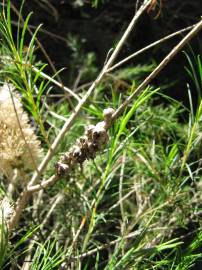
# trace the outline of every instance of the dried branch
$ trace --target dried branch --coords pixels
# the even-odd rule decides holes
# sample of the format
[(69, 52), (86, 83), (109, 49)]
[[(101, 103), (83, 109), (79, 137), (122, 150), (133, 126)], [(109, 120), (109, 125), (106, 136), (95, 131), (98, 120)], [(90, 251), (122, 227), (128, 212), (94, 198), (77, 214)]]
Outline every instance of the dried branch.
[(192, 25), (177, 31), (170, 34), (154, 42), (153, 42), (145, 47), (139, 50), (125, 58), (114, 65), (107, 70), (106, 72), (110, 72), (117, 68), (126, 63), (130, 60), (146, 51), (168, 40), (174, 37), (190, 30), (196, 26), (196, 24)]
[(179, 42), (171, 51), (162, 61), (153, 71), (139, 86), (133, 94), (129, 96), (126, 100), (115, 112), (112, 117), (112, 121), (115, 121), (128, 105), (134, 98), (135, 97), (139, 95), (151, 81), (151, 80), (157, 76), (160, 72), (174, 57), (182, 48), (186, 44), (202, 29), (202, 20), (200, 20), (200, 22), (196, 24), (196, 26)]

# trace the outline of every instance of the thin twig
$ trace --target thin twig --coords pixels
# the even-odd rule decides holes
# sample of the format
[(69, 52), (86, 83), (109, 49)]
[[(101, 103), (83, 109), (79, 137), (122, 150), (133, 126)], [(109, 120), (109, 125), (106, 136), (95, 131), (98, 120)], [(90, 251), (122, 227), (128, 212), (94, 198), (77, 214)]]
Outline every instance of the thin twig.
[(151, 81), (151, 80), (157, 76), (160, 72), (174, 57), (182, 48), (186, 44), (202, 29), (202, 20), (200, 20), (200, 22), (196, 24), (196, 26), (179, 42), (171, 51), (162, 61), (153, 71), (139, 86), (134, 93), (129, 96), (125, 101), (115, 112), (112, 117), (113, 121), (117, 119), (119, 116), (125, 109), (128, 105), (134, 98), (135, 97), (139, 95)]
[[(130, 60), (152, 48), (178, 35), (180, 35), (185, 32), (195, 27), (193, 26), (197, 25), (196, 24), (192, 25), (177, 31), (170, 34), (154, 42), (153, 42), (145, 47), (139, 50), (125, 58), (114, 65), (107, 70), (106, 73), (109, 73), (113, 71), (117, 68), (128, 62)], [(78, 91), (86, 87), (87, 87), (93, 83), (91, 82), (78, 86), (74, 92)]]
[(76, 243), (81, 231), (82, 231), (83, 228), (86, 223), (87, 218), (85, 215), (82, 219), (82, 220), (78, 229), (74, 237), (68, 253), (68, 257), (70, 257), (73, 251), (73, 249)]
[(195, 24), (193, 25), (192, 25), (177, 31), (162, 38), (152, 43), (141, 49), (130, 55), (114, 65), (106, 71), (109, 72), (110, 72), (124, 64), (133, 58), (154, 47), (176, 36), (188, 31), (196, 26), (196, 24)]
[(69, 88), (65, 86), (64, 85), (53, 78), (41, 71), (37, 68), (35, 66), (31, 66), (31, 68), (34, 72), (39, 73), (40, 77), (44, 78), (48, 80), (56, 85), (61, 88), (72, 96), (79, 102), (81, 99), (78, 94), (74, 94), (76, 93), (74, 92)]
[(120, 209), (122, 221), (123, 225), (125, 223), (124, 212), (123, 199), (122, 201), (123, 195), (123, 184), (124, 172), (126, 160), (126, 153), (124, 150), (124, 153), (122, 157), (121, 164), (120, 176), (119, 185), (119, 195)]
[[(109, 248), (109, 247), (117, 244), (124, 240), (130, 239), (135, 237), (141, 234), (142, 230), (143, 229), (139, 229), (138, 231), (132, 232), (125, 236), (119, 238), (110, 242), (97, 247), (91, 250), (78, 255), (70, 258), (73, 260), (80, 259), (81, 259), (91, 255), (98, 252), (99, 251)], [(168, 230), (168, 228), (166, 227), (159, 227), (155, 228), (156, 227), (147, 230), (149, 231)]]
[(52, 204), (50, 209), (49, 210), (47, 214), (43, 220), (41, 224), (40, 228), (43, 228), (47, 222), (54, 210), (60, 202), (64, 199), (64, 195), (63, 193), (59, 193), (54, 200), (53, 204)]
[(124, 201), (132, 195), (136, 190), (134, 187), (133, 189), (129, 191), (129, 192), (116, 202), (116, 204), (113, 204), (106, 212), (106, 214), (110, 213), (111, 211), (123, 203), (123, 201)]
[(54, 184), (56, 181), (60, 179), (58, 175), (55, 174), (53, 175), (47, 180), (43, 181), (39, 184), (37, 184), (33, 186), (29, 186), (27, 187), (27, 191), (31, 193), (38, 191), (42, 189), (44, 189), (49, 186)]
[[(64, 37), (54, 33), (42, 28), (41, 29), (40, 27), (39, 32), (49, 36), (54, 39), (57, 39), (64, 42), (65, 44), (67, 43), (67, 39)], [(35, 30), (39, 27), (37, 26), (36, 26), (28, 24), (28, 27), (31, 29)], [(18, 23), (15, 21), (11, 20), (11, 22), (13, 25), (18, 26)], [(24, 25), (22, 24), (20, 24), (19, 27), (23, 28)]]

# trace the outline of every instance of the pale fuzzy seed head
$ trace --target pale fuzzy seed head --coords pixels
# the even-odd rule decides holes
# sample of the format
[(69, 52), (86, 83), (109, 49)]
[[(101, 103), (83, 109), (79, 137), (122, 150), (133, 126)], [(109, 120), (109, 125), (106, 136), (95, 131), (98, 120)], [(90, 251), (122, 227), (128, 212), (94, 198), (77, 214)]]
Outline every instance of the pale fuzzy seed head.
[[(32, 156), (37, 165), (41, 154), (41, 150), (39, 141), (38, 141), (33, 129), (30, 125), (27, 113), (23, 110), (20, 99), (19, 95), (16, 94), (12, 85), (5, 83), (0, 89), (0, 173), (4, 175), (11, 181), (13, 177), (15, 168), (16, 170), (17, 168), (19, 176), (24, 177), (30, 171), (35, 170), (35, 165), (30, 155), (29, 149), (31, 150)], [(15, 108), (18, 114), (19, 122), (16, 115)], [(10, 94), (11, 90), (13, 97), (13, 101)], [(22, 131), (24, 135), (25, 141), (22, 135)], [(15, 103), (15, 107), (14, 109), (13, 102)]]
[(88, 125), (86, 129), (85, 134), (88, 138), (90, 141), (92, 138), (92, 133), (95, 127), (94, 125)]
[(103, 115), (105, 123), (105, 128), (108, 129), (111, 125), (112, 117), (114, 113), (115, 112), (113, 108), (108, 108), (103, 111)]
[(97, 124), (94, 129), (92, 134), (92, 138), (94, 142), (98, 144), (99, 147), (101, 147), (105, 144), (107, 143), (108, 139), (108, 135), (105, 127), (106, 123), (104, 121), (102, 122), (97, 123)]
[(103, 115), (106, 120), (107, 119), (111, 118), (115, 111), (113, 108), (106, 108), (105, 110), (104, 108)]

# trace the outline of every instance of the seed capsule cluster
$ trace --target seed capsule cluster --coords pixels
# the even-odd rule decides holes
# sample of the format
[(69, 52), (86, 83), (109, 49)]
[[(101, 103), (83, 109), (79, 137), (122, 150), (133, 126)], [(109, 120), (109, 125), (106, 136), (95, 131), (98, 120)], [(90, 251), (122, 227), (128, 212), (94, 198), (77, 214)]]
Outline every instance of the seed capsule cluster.
[(103, 111), (103, 113), (104, 121), (100, 122), (95, 125), (89, 125), (86, 129), (84, 136), (80, 137), (72, 148), (61, 157), (60, 161), (56, 163), (56, 171), (58, 176), (63, 176), (67, 174), (74, 168), (76, 164), (81, 164), (86, 160), (95, 158), (97, 152), (101, 150), (107, 143), (109, 138), (108, 135), (107, 131), (110, 126), (111, 126), (112, 116), (114, 112), (113, 108), (108, 108)]

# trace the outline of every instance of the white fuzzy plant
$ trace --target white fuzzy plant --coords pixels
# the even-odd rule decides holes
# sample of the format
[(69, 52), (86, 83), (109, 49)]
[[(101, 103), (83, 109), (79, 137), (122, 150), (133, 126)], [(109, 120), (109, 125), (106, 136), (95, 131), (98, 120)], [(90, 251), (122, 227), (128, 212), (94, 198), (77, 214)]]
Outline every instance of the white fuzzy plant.
[(42, 152), (39, 141), (36, 136), (34, 130), (29, 123), (29, 119), (27, 114), (23, 109), (20, 97), (14, 90), (14, 88), (11, 84), (5, 83), (0, 87), (0, 175), (5, 178), (8, 187), (7, 194), (1, 201), (1, 220), (5, 220), (7, 222), (13, 214), (13, 209), (11, 201), (13, 191), (15, 190), (15, 186), (23, 186), (27, 180), (31, 172), (36, 169), (39, 163)]
[(14, 87), (10, 84), (4, 83), (4, 85), (0, 87), (0, 173), (7, 177), (6, 178), (11, 182), (16, 172), (21, 180), (27, 177), (27, 172), (35, 170), (37, 165), (38, 165), (41, 154), (41, 150), (40, 143), (35, 134), (33, 129), (29, 123), (29, 119), (27, 113), (23, 110), (21, 102), (20, 97), (16, 92), (15, 94)]

